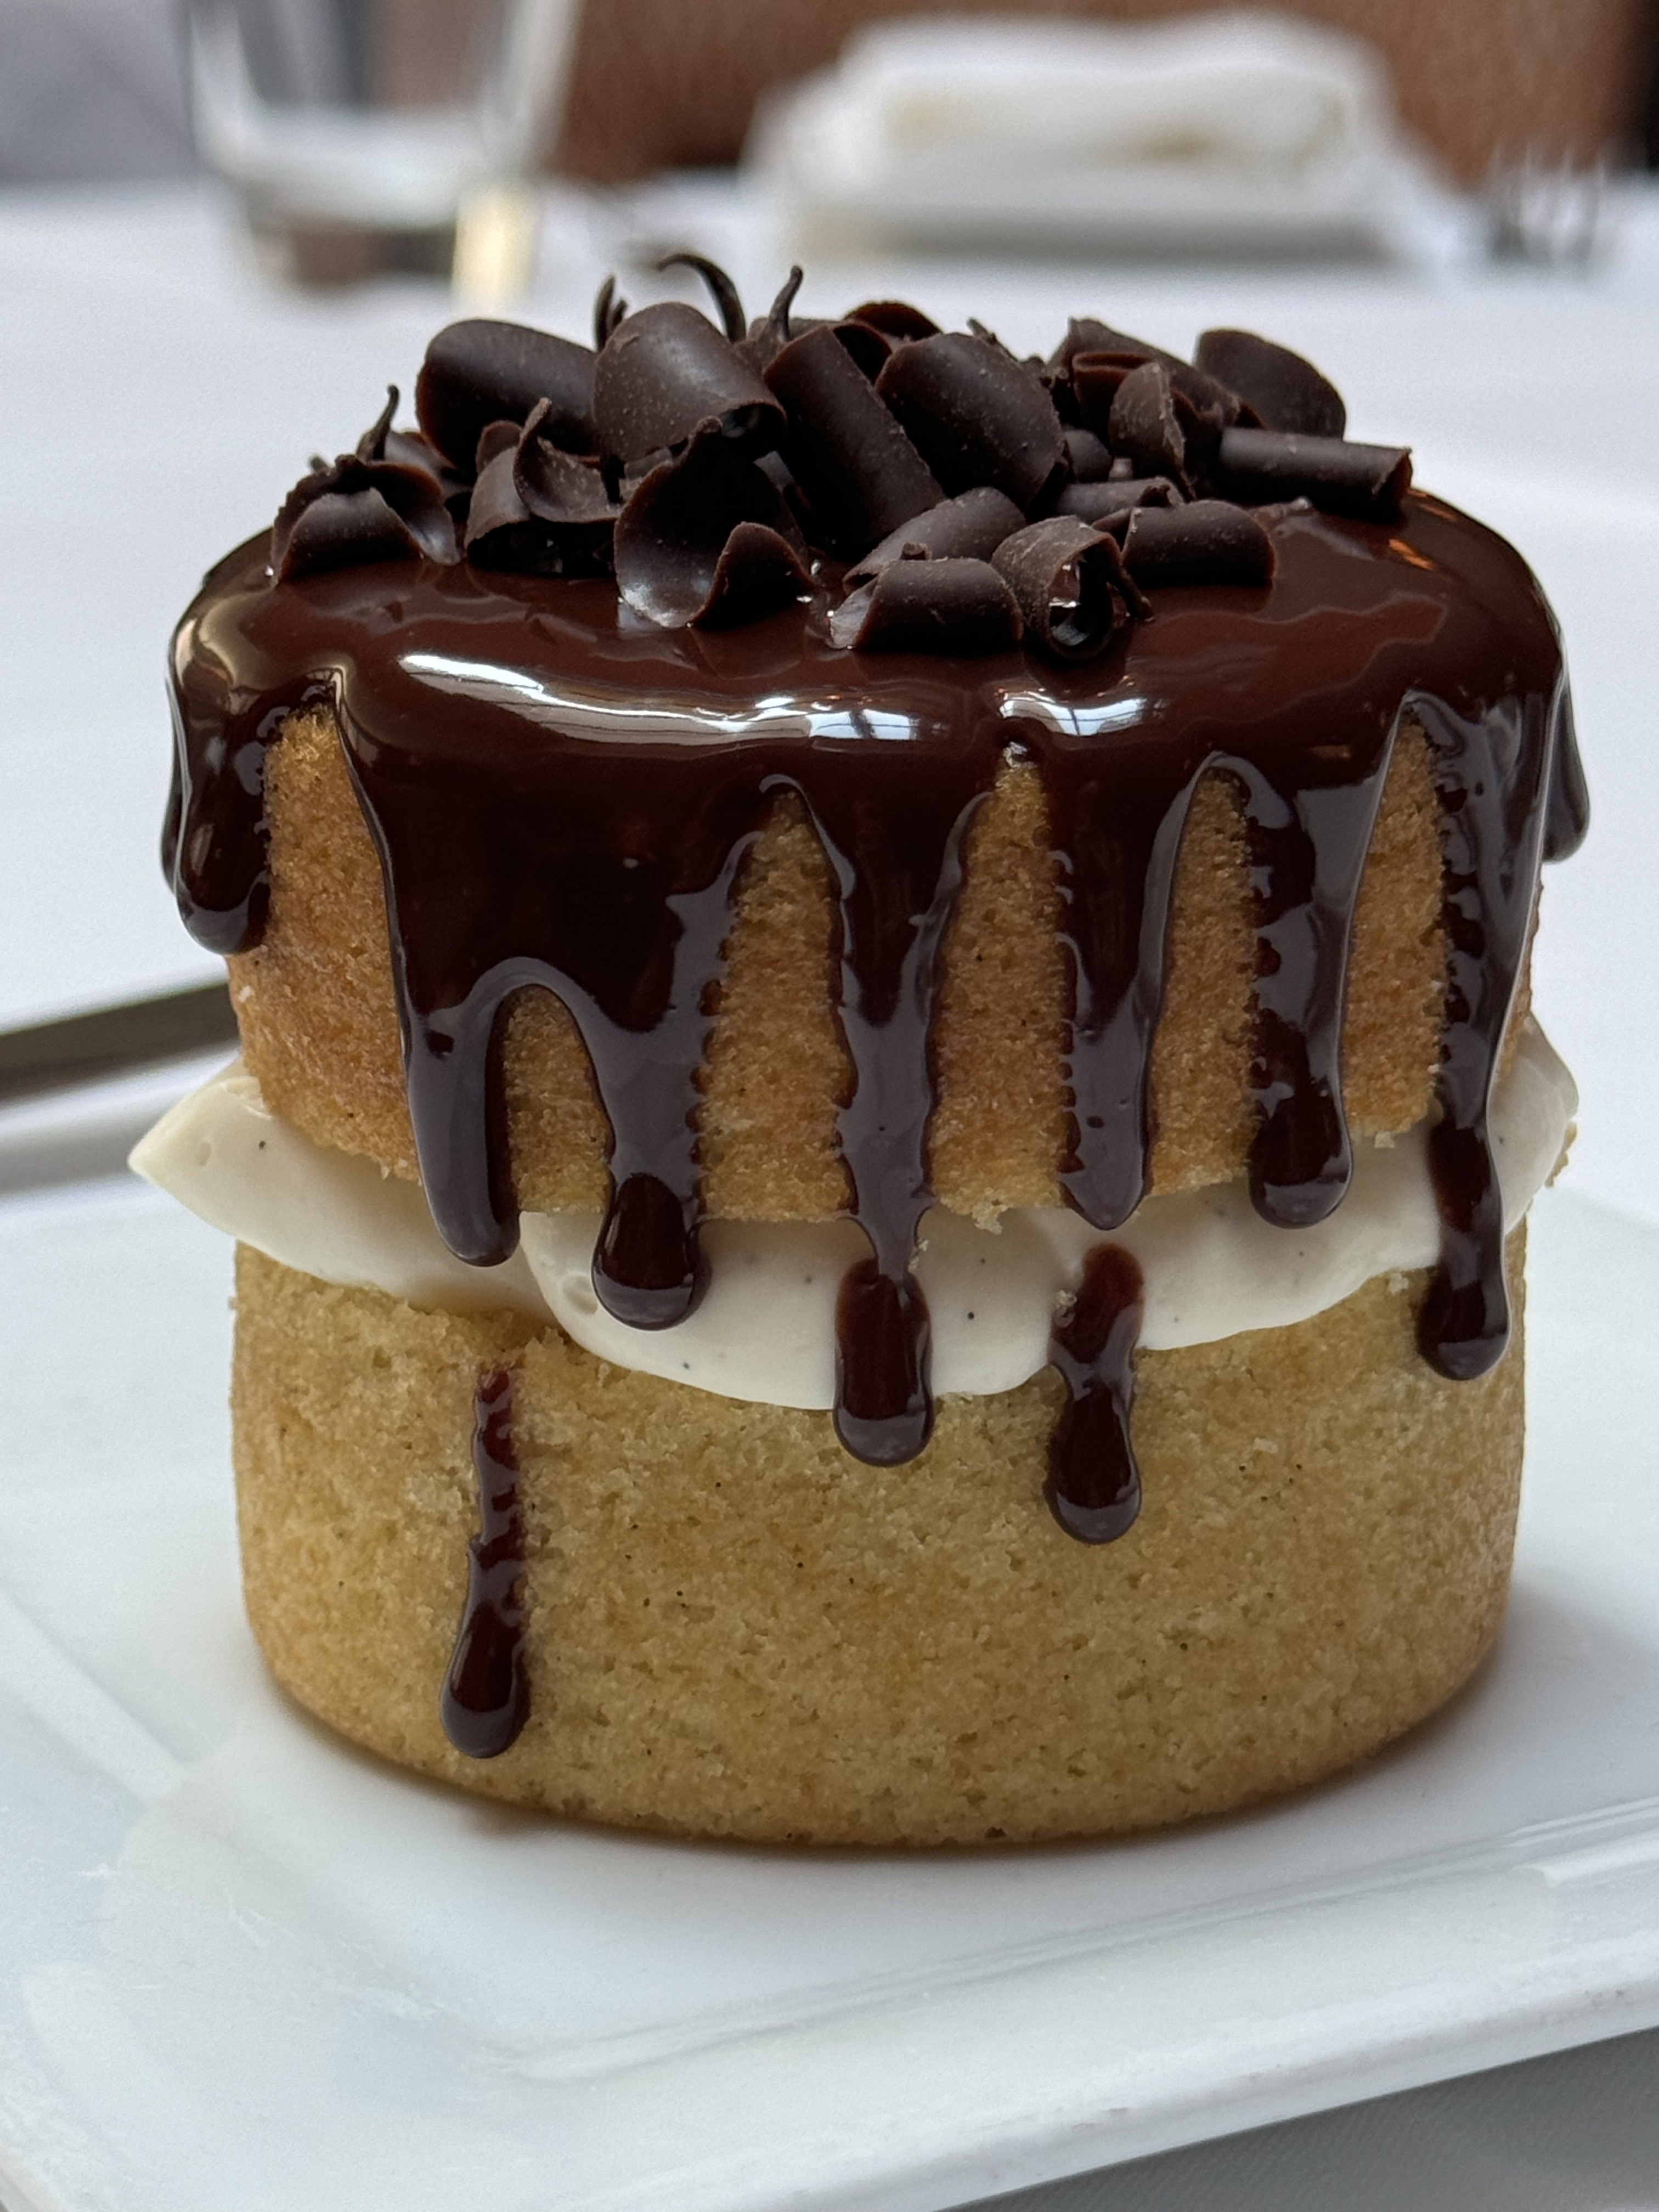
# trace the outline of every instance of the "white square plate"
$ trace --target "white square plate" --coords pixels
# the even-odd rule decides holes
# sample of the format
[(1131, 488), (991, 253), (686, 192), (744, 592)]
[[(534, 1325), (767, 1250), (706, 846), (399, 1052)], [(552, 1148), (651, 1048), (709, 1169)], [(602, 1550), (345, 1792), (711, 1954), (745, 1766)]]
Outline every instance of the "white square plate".
[(1529, 1479), (1512, 1617), (1498, 1657), (1444, 1716), (1350, 1778), (1261, 1813), (1127, 1844), (908, 1858), (699, 1847), (564, 1826), (471, 1802), (357, 1756), (303, 1718), (267, 1682), (239, 1613), (224, 1415), (228, 1254), (222, 1242), (149, 1193), (108, 1185), (0, 1206), (0, 2197), (20, 2212), (915, 2212), (1659, 2021), (1659, 1233), (1559, 1194), (1540, 1205), (1534, 1239)]

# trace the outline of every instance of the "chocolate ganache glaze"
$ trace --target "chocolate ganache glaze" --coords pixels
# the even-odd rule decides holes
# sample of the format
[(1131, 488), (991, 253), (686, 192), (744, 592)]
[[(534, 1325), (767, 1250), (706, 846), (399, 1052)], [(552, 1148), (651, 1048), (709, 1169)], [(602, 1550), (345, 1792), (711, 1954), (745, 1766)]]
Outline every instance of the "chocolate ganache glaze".
[[(1340, 421), (1340, 402), (1308, 363), (1249, 334), (1220, 333), (1200, 358), (1247, 365), (1249, 396), (1103, 325), (1076, 322), (1050, 362), (1019, 362), (986, 332), (942, 337), (915, 311), (886, 302), (836, 324), (790, 322), (796, 276), (740, 342), (682, 308), (599, 316), (594, 439), (577, 537), (525, 475), (535, 418), (517, 343), (491, 398), (488, 337), (434, 346), (446, 373), (423, 450), (464, 528), (467, 480), (512, 452), (536, 534), (497, 533), (489, 567), (410, 527), (367, 529), (348, 497), (372, 491), (404, 516), (423, 441), (396, 433), (396, 465), (349, 457), (290, 495), (284, 526), (333, 501), (307, 532), (307, 570), (278, 580), (264, 534), (216, 568), (173, 642), (176, 770), (164, 855), (187, 925), (220, 952), (257, 944), (269, 900), (262, 792), (264, 756), (295, 708), (328, 704), (383, 871), (411, 1117), (423, 1184), (445, 1240), (476, 1265), (503, 1259), (517, 1240), (497, 1048), (507, 1002), (527, 988), (553, 991), (577, 1023), (611, 1130), (611, 1199), (592, 1266), (596, 1295), (633, 1327), (672, 1327), (701, 1294), (698, 1085), (739, 869), (781, 794), (799, 795), (830, 863), (836, 894), (834, 1006), (853, 1074), (837, 1121), (850, 1211), (869, 1243), (838, 1304), (836, 1431), (849, 1451), (880, 1464), (914, 1457), (931, 1433), (927, 1308), (910, 1267), (926, 1207), (940, 952), (962, 884), (966, 832), (1008, 753), (1029, 758), (1045, 787), (1070, 969), (1068, 1202), (1102, 1231), (1122, 1223), (1147, 1190), (1150, 1052), (1162, 1002), (1176, 856), (1199, 781), (1220, 770), (1243, 794), (1257, 938), (1250, 1194), (1266, 1220), (1297, 1229), (1340, 1205), (1352, 1169), (1338, 1066), (1346, 961), (1361, 878), (1394, 743), (1407, 720), (1427, 733), (1442, 809), (1448, 975), (1431, 1157), (1443, 1253), (1419, 1320), (1423, 1355), (1449, 1377), (1478, 1376), (1501, 1357), (1510, 1327), (1487, 1105), (1533, 915), (1539, 864), (1580, 842), (1587, 812), (1553, 621), (1523, 562), (1499, 538), (1410, 483), (1408, 456), (1310, 430)], [(1055, 1325), (1054, 1361), (1068, 1389), (1047, 1491), (1058, 1520), (1085, 1541), (1121, 1535), (1139, 1498), (1128, 1428), (1139, 1283), (1109, 1247)], [(587, 419), (566, 347), (560, 352), (562, 426)], [(609, 575), (595, 519), (616, 509), (618, 580)], [(452, 424), (484, 421), (476, 454), (454, 451)]]

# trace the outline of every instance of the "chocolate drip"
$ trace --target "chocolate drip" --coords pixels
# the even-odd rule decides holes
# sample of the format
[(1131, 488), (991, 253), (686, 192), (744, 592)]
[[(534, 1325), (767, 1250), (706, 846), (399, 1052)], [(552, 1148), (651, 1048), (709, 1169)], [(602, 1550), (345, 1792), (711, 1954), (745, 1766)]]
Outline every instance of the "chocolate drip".
[[(799, 793), (829, 856), (839, 893), (835, 995), (854, 1076), (839, 1124), (853, 1206), (871, 1247), (842, 1304), (842, 1437), (871, 1458), (901, 1459), (927, 1437), (926, 1312), (908, 1270), (924, 1205), (939, 947), (957, 894), (965, 828), (1011, 744), (1024, 750), (1045, 786), (1072, 967), (1066, 1199), (1103, 1230), (1132, 1212), (1147, 1183), (1149, 1055), (1162, 998), (1176, 857), (1191, 797), (1206, 773), (1230, 774), (1244, 791), (1260, 939), (1255, 1088), (1263, 1118), (1251, 1173), (1270, 1218), (1311, 1220), (1339, 1196), (1346, 1166), (1337, 1067), (1344, 969), (1359, 872), (1394, 733), (1408, 711), (1431, 728), (1446, 822), (1451, 997), (1436, 1161), (1454, 1290), (1498, 1248), (1478, 1195), (1489, 1073), (1523, 951), (1547, 793), (1564, 850), (1583, 814), (1568, 735), (1549, 755), (1559, 654), (1547, 610), (1517, 555), (1437, 501), (1412, 494), (1397, 526), (1278, 509), (1260, 515), (1277, 556), (1270, 583), (1159, 590), (1155, 620), (1126, 627), (1085, 666), (1043, 662), (1011, 647), (954, 664), (900, 649), (849, 659), (825, 635), (829, 572), (811, 602), (719, 635), (638, 623), (606, 580), (545, 580), (416, 561), (336, 570), (273, 589), (260, 540), (220, 567), (182, 625), (174, 653), (179, 762), (172, 869), (186, 921), (217, 950), (257, 943), (267, 896), (262, 793), (264, 750), (293, 706), (329, 700), (386, 876), (394, 971), (421, 1171), (441, 1227), (458, 1253), (485, 1263), (510, 1251), (516, 1231), (495, 1038), (503, 1008), (525, 988), (555, 992), (578, 1024), (611, 1132), (615, 1196), (595, 1267), (599, 1294), (634, 1325), (665, 1325), (688, 1311), (699, 1289), (698, 1079), (740, 862), (781, 793)], [(1425, 1346), (1492, 1340), (1487, 1309), (1474, 1319), (1425, 1317)]]
[(927, 1379), (929, 1323), (925, 1297), (911, 1273), (918, 1224), (931, 1202), (926, 1145), (935, 1097), (932, 1051), (942, 942), (961, 889), (963, 840), (995, 762), (990, 747), (960, 746), (954, 763), (919, 748), (887, 781), (886, 803), (874, 809), (854, 738), (834, 763), (837, 773), (799, 783), (837, 882), (837, 1020), (853, 1069), (852, 1091), (837, 1115), (837, 1135), (849, 1186), (850, 1210), (871, 1243), (872, 1257), (848, 1273), (837, 1304), (836, 1432), (854, 1456), (876, 1464), (897, 1464), (919, 1454), (932, 1431), (934, 1411)]
[(248, 951), (262, 939), (268, 914), (270, 889), (264, 796), (265, 754), (289, 715), (331, 696), (327, 675), (270, 672), (270, 683), (243, 681), (234, 651), (219, 652), (204, 636), (201, 619), (221, 584), (233, 589), (250, 571), (264, 576), (268, 533), (262, 533), (218, 563), (204, 580), (203, 597), (182, 621), (173, 641), (170, 699), (174, 741), (171, 784), (161, 841), (162, 868), (186, 927), (199, 944), (222, 956)]
[(1048, 1359), (1065, 1382), (1068, 1401), (1050, 1440), (1044, 1495), (1057, 1522), (1070, 1535), (1088, 1543), (1109, 1543), (1124, 1534), (1138, 1517), (1141, 1499), (1140, 1477), (1130, 1436), (1130, 1416), (1134, 1389), (1134, 1357), (1143, 1312), (1143, 1277), (1136, 1259), (1120, 1246), (1104, 1243), (1089, 1253), (1076, 1298), (1054, 1322)]
[(1346, 1194), (1352, 1173), (1352, 1148), (1341, 1102), (1339, 1048), (1348, 951), (1361, 880), (1394, 738), (1391, 726), (1379, 744), (1357, 744), (1352, 757), (1333, 762), (1329, 746), (1305, 764), (1320, 775), (1281, 790), (1257, 773), (1245, 783), (1246, 818), (1252, 873), (1258, 884), (1255, 1026), (1250, 1091), (1260, 1118), (1249, 1158), (1250, 1197), (1258, 1213), (1278, 1227), (1305, 1228), (1329, 1216)]
[(465, 1757), (481, 1759), (501, 1755), (518, 1739), (528, 1714), (528, 1688), (524, 1663), (521, 1586), (525, 1559), (524, 1530), (518, 1495), (518, 1466), (512, 1426), (514, 1377), (511, 1370), (496, 1368), (480, 1376), (475, 1393), (472, 1456), (478, 1487), (479, 1531), (469, 1542), (468, 1589), (463, 1616), (441, 1695), (441, 1713), (446, 1736)]
[(1448, 975), (1437, 1095), (1440, 1113), (1428, 1132), (1429, 1160), (1441, 1218), (1441, 1256), (1418, 1321), (1419, 1347), (1431, 1364), (1452, 1380), (1471, 1380), (1494, 1367), (1507, 1346), (1511, 1322), (1504, 1264), (1504, 1206), (1488, 1128), (1491, 1095), (1531, 923), (1550, 799), (1553, 703), (1534, 695), (1468, 720), (1437, 700), (1417, 699), (1414, 710), (1431, 742), (1442, 800), (1443, 922), (1448, 949)]
[(1570, 857), (1579, 849), (1589, 830), (1589, 805), (1588, 786), (1577, 741), (1571, 696), (1564, 684), (1558, 694), (1544, 845), (1544, 860), (1553, 862)]
[(1096, 1227), (1110, 1230), (1126, 1219), (1146, 1194), (1152, 1133), (1149, 1089), (1152, 1040), (1164, 999), (1169, 922), (1176, 862), (1188, 807), (1207, 760), (1167, 744), (1162, 731), (1126, 732), (1121, 744), (1054, 754), (1045, 764), (1051, 813), (1071, 827), (1058, 852), (1073, 992), (1067, 1056), (1071, 1133), (1059, 1176), (1065, 1199)]
[(509, 733), (488, 726), (512, 711), (510, 641), (496, 634), (473, 669), (484, 696), (493, 681), (507, 695), (476, 734), (496, 737), (496, 777), (479, 775), (459, 714), (456, 747), (444, 754), (386, 743), (380, 731), (414, 732), (432, 706), (410, 680), (408, 657), (381, 665), (374, 734), (343, 708), (348, 762), (383, 863), (411, 1118), (423, 1182), (438, 1226), (453, 1251), (478, 1265), (509, 1255), (517, 1241), (498, 1051), (501, 1014), (519, 991), (544, 987), (564, 1002), (581, 1036), (611, 1132), (612, 1197), (593, 1261), (593, 1289), (609, 1311), (635, 1328), (670, 1327), (693, 1310), (704, 1284), (695, 1121), (708, 1021), (705, 1001), (718, 976), (733, 879), (763, 810), (749, 779), (732, 766), (711, 781), (696, 755), (662, 755), (652, 762), (653, 799), (618, 775), (604, 744), (570, 745), (551, 776), (501, 757)]

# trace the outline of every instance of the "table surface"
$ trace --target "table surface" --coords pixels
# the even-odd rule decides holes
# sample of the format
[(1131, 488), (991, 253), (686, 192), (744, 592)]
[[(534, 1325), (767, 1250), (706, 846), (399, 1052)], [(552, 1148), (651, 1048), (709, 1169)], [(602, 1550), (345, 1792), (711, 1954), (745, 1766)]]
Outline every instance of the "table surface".
[[(264, 523), (312, 453), (348, 446), (376, 412), (389, 379), (408, 391), (427, 335), (454, 310), (436, 287), (400, 283), (332, 300), (276, 295), (252, 270), (211, 191), (195, 186), (144, 191), (15, 191), (0, 196), (0, 471), (10, 525), (0, 538), (0, 659), (9, 709), (0, 729), (0, 1028), (214, 975), (178, 925), (154, 860), (169, 752), (161, 659), (170, 626), (211, 560)], [(1355, 435), (1413, 444), (1419, 480), (1503, 529), (1531, 560), (1563, 622), (1596, 818), (1587, 854), (1551, 877), (1537, 955), (1536, 1005), (1586, 1096), (1570, 1178), (1583, 1194), (1659, 1222), (1659, 1152), (1643, 1140), (1659, 1064), (1659, 907), (1646, 664), (1659, 598), (1659, 449), (1641, 428), (1659, 413), (1659, 193), (1622, 196), (1606, 258), (1586, 276), (1491, 269), (1160, 270), (1037, 263), (817, 265), (800, 302), (808, 312), (883, 291), (908, 293), (947, 324), (976, 313), (1019, 350), (1049, 347), (1069, 313), (1091, 312), (1183, 351), (1206, 324), (1254, 326), (1310, 354), (1346, 392)], [(1308, 2204), (1624, 2208), (1659, 2204), (1659, 2129), (1629, 2092), (1659, 2066), (1659, 2042), (1642, 2038), (1170, 2156), (1007, 2202), (1028, 2211)], [(755, 300), (770, 295), (781, 260), (763, 223), (721, 188), (688, 186), (555, 207), (525, 319), (579, 332), (609, 261), (644, 234), (722, 253)], [(624, 286), (637, 302), (653, 283), (627, 270)]]

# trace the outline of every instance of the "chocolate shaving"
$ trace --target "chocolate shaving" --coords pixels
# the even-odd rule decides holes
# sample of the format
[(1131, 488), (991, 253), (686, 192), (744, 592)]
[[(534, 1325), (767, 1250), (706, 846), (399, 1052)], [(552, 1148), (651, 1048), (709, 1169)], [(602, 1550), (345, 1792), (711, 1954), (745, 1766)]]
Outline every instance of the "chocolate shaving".
[(1141, 604), (1125, 573), (1122, 556), (1115, 540), (1074, 517), (1060, 515), (1025, 526), (1005, 540), (993, 556), (994, 565), (1012, 587), (1029, 635), (1052, 656), (1068, 660), (1085, 659), (1098, 653), (1127, 616), (1130, 603)]
[(416, 409), (423, 434), (456, 471), (470, 471), (482, 431), (495, 420), (523, 422), (540, 399), (550, 402), (547, 435), (574, 452), (593, 449), (592, 389), (596, 356), (587, 348), (552, 334), (505, 322), (472, 319), (450, 325), (429, 343), (416, 386)]
[(314, 468), (289, 493), (271, 526), (272, 574), (281, 581), (350, 565), (424, 557), (448, 565), (459, 560), (455, 526), (438, 476), (431, 468), (385, 457), (398, 396), (396, 386), (388, 388), (388, 404), (353, 453)]
[(766, 315), (752, 324), (738, 350), (751, 368), (760, 374), (794, 335), (791, 312), (804, 278), (800, 264), (793, 264)]
[(830, 617), (830, 633), (835, 645), (856, 651), (906, 651), (962, 656), (987, 654), (1017, 644), (1023, 627), (1018, 602), (1006, 580), (991, 563), (975, 558), (902, 558), (852, 593)]
[(1122, 526), (1125, 565), (1136, 583), (1148, 586), (1182, 585), (1266, 585), (1271, 582), (1277, 560), (1273, 542), (1255, 514), (1231, 502), (1205, 499), (1175, 507), (1146, 505), (1128, 513)]
[(867, 301), (851, 310), (844, 319), (866, 325), (896, 341), (918, 340), (939, 334), (939, 326), (922, 312), (908, 302), (890, 300)]
[(1168, 365), (1170, 380), (1179, 398), (1188, 402), (1199, 416), (1221, 428), (1243, 420), (1255, 425), (1257, 419), (1254, 411), (1234, 390), (1200, 367), (1177, 361)]
[(628, 303), (617, 296), (615, 274), (607, 274), (596, 295), (592, 314), (595, 354), (602, 349), (617, 327), (628, 314)]
[(737, 345), (746, 338), (748, 325), (738, 290), (728, 273), (714, 261), (690, 251), (678, 251), (661, 257), (654, 265), (659, 274), (678, 265), (691, 269), (703, 279), (719, 311), (726, 337)]
[(1068, 484), (1061, 489), (1055, 501), (1056, 512), (1096, 524), (1142, 507), (1170, 507), (1182, 503), (1182, 493), (1168, 477), (1117, 477), (1107, 480)]
[(756, 621), (803, 597), (811, 589), (811, 580), (795, 542), (779, 530), (763, 522), (745, 520), (734, 525), (717, 561), (708, 602), (693, 619), (706, 628), (733, 627)]
[[(1153, 364), (1164, 371), (1175, 394), (1177, 416), (1184, 425), (1200, 425), (1198, 447), (1212, 447), (1218, 430), (1249, 413), (1238, 396), (1203, 370), (1164, 354), (1150, 354), (1138, 347), (1079, 350), (1071, 357), (1065, 378), (1079, 422), (1109, 441), (1109, 414), (1118, 390), (1129, 374)], [(1188, 465), (1194, 461), (1194, 448), (1188, 445)]]
[(1062, 434), (1066, 458), (1073, 483), (1104, 483), (1110, 476), (1115, 459), (1104, 440), (1091, 429), (1075, 426), (1066, 428)]
[(1109, 414), (1119, 388), (1132, 373), (1148, 365), (1145, 360), (1131, 355), (1094, 351), (1076, 355), (1070, 364), (1069, 382), (1079, 422), (1103, 441), (1109, 441)]
[[(425, 472), (436, 479), (448, 509), (459, 525), (464, 521), (471, 490), (471, 477), (451, 467), (432, 445), (418, 432), (393, 429), (385, 434), (381, 459), (403, 467)], [(326, 462), (313, 462), (313, 466), (326, 466)]]
[(568, 526), (595, 526), (614, 522), (618, 511), (609, 493), (601, 471), (590, 462), (563, 451), (547, 435), (546, 414), (539, 407), (527, 421), (517, 444), (514, 471), (519, 495), (531, 514), (539, 520)]
[(1166, 473), (1179, 480), (1185, 478), (1186, 437), (1179, 417), (1169, 370), (1161, 362), (1149, 361), (1129, 371), (1119, 385), (1110, 404), (1108, 434), (1114, 453), (1127, 455), (1139, 470), (1152, 474)]
[(1303, 495), (1323, 511), (1359, 520), (1390, 520), (1397, 518), (1411, 480), (1410, 450), (1236, 426), (1221, 434), (1217, 463), (1222, 489), (1242, 504), (1261, 505)]
[(319, 489), (326, 478), (320, 473), (307, 478), (289, 495), (272, 527), (272, 573), (280, 582), (349, 565), (420, 557), (421, 546), (378, 488), (366, 482), (354, 483), (336, 471), (328, 471), (336, 479), (329, 489)]
[(501, 453), (516, 450), (524, 428), (524, 425), (503, 420), (489, 424), (480, 434), (475, 460), (476, 474), (481, 477), (490, 462)]
[(1022, 513), (1006, 495), (989, 486), (981, 486), (938, 504), (906, 520), (878, 544), (846, 574), (845, 582), (852, 587), (871, 580), (896, 562), (913, 554), (937, 559), (954, 557), (988, 559), (1000, 544), (1023, 526)]
[(842, 320), (830, 325), (838, 340), (872, 385), (894, 349), (894, 343), (868, 325), (855, 320)]
[(604, 450), (627, 464), (657, 448), (677, 448), (710, 420), (735, 450), (747, 456), (776, 445), (784, 424), (784, 409), (733, 345), (699, 311), (680, 302), (665, 302), (645, 307), (617, 324), (598, 357), (593, 379), (594, 418)]
[(1181, 365), (1178, 357), (1147, 342), (1115, 329), (1093, 317), (1070, 318), (1066, 335), (1050, 357), (1050, 367), (1069, 372), (1079, 354), (1102, 353), (1121, 357), (1134, 365), (1154, 360), (1172, 369)]
[(855, 557), (890, 531), (939, 501), (941, 487), (834, 328), (823, 324), (793, 338), (768, 366), (765, 382), (788, 410), (788, 428), (783, 453), (810, 508), (811, 537), (846, 557)]
[(1195, 352), (1195, 365), (1240, 397), (1267, 429), (1341, 439), (1346, 428), (1346, 407), (1339, 392), (1312, 364), (1297, 353), (1247, 331), (1224, 328), (1206, 331), (1200, 336)]
[(614, 557), (619, 592), (634, 610), (663, 627), (678, 628), (700, 623), (723, 625), (757, 619), (802, 596), (811, 585), (803, 547), (779, 491), (761, 470), (738, 453), (719, 421), (712, 418), (697, 427), (683, 453), (653, 468), (630, 492), (615, 527)]
[(544, 433), (549, 409), (544, 401), (520, 429), (506, 423), (491, 425), (479, 440), (479, 475), (472, 493), (465, 535), (466, 555), (476, 565), (536, 574), (570, 575), (604, 573), (608, 567), (611, 534), (618, 511), (599, 468), (559, 448)]
[(388, 385), (386, 403), (375, 422), (359, 440), (355, 450), (358, 459), (366, 462), (379, 462), (386, 459), (386, 444), (399, 398), (398, 388), (394, 385)]
[(1061, 424), (1039, 374), (982, 339), (967, 333), (943, 333), (899, 346), (882, 369), (876, 386), (947, 493), (958, 493), (980, 484), (994, 484), (1024, 509), (1036, 498), (1062, 460)]
[[(544, 568), (544, 556), (553, 552), (546, 533), (531, 525), (531, 518), (514, 483), (515, 437), (513, 446), (483, 459), (470, 503), (464, 543), (469, 557), (483, 565), (505, 567), (538, 572)], [(502, 539), (507, 531), (515, 534), (511, 541)]]

